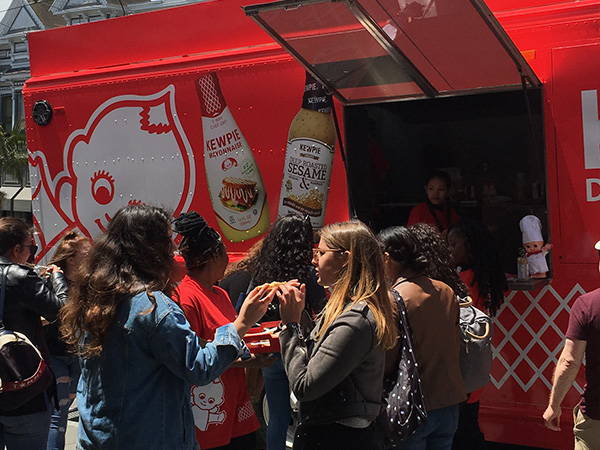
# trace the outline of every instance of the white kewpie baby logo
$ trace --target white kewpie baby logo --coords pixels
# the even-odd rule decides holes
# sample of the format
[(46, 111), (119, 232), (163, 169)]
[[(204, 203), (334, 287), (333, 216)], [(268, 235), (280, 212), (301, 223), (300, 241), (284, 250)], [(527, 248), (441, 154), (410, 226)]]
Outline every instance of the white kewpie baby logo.
[(32, 165), (39, 170), (44, 192), (35, 191), (41, 212), (53, 209), (60, 212), (60, 220), (42, 220), (44, 244), (51, 248), (65, 230), (77, 228), (87, 236), (93, 237), (105, 230), (115, 212), (120, 208), (129, 204), (145, 203), (172, 208), (174, 216), (186, 210), (191, 202), (195, 184), (195, 166), (193, 153), (175, 109), (175, 87), (170, 85), (162, 90), (151, 95), (124, 95), (111, 98), (99, 106), (88, 119), (85, 128), (76, 130), (68, 137), (63, 150), (63, 170), (54, 177), (48, 173), (44, 151), (35, 151), (31, 157)]
[(226, 418), (226, 411), (220, 411), (220, 407), (224, 402), (224, 387), (220, 379), (219, 378), (204, 386), (193, 386), (191, 390), (191, 398), (192, 408), (195, 426), (202, 431), (206, 431), (211, 424), (223, 424)]

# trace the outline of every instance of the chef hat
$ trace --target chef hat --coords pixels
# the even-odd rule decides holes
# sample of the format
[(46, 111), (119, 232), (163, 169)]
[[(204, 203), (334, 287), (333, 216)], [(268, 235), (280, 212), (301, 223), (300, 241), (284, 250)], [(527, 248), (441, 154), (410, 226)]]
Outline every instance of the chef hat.
[(537, 242), (543, 242), (543, 239), (541, 231), (541, 222), (539, 218), (533, 215), (527, 215), (521, 219), (519, 224), (522, 235), (522, 243)]

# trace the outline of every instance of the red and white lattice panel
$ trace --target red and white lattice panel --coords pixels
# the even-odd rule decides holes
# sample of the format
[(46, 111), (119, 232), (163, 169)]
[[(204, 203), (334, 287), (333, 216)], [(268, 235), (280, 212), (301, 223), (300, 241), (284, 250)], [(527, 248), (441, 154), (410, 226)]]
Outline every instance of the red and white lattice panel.
[[(577, 283), (565, 296), (561, 296), (551, 285), (544, 286), (539, 292), (513, 291), (507, 296), (495, 320), (493, 347), (494, 362), (491, 375), (491, 383), (499, 390), (510, 379), (527, 392), (537, 383), (543, 383), (548, 391), (552, 385), (552, 374), (561, 352), (564, 342), (571, 304), (578, 296), (585, 293), (584, 289)], [(582, 393), (583, 384), (579, 380), (573, 385), (577, 392)]]

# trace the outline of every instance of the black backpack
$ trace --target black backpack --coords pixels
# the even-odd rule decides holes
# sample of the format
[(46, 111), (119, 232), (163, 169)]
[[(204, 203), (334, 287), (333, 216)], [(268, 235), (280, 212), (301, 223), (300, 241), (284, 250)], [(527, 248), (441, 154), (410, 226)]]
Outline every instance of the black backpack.
[(6, 329), (3, 321), (5, 301), (7, 272), (10, 266), (4, 265), (0, 267), (0, 395), (0, 412), (7, 412), (17, 409), (39, 395), (48, 390), (54, 380), (53, 374), (43, 358), (40, 352), (24, 334)]
[(471, 393), (484, 387), (489, 381), (492, 364), (492, 322), (490, 317), (486, 314), (473, 306), (471, 297), (467, 297), (463, 299), (458, 298), (460, 310), (460, 320), (461, 342), (460, 365), (461, 371), (466, 392)]

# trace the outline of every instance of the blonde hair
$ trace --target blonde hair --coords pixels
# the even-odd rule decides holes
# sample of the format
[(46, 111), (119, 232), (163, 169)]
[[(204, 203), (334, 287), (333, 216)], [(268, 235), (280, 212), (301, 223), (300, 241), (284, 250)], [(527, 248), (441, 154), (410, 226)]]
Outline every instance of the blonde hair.
[(378, 344), (385, 349), (391, 349), (397, 342), (397, 326), (394, 318), (396, 308), (390, 296), (384, 273), (383, 254), (376, 238), (366, 225), (359, 221), (350, 221), (326, 226), (321, 230), (321, 238), (329, 248), (348, 252), (347, 260), (338, 274), (338, 281), (334, 284), (331, 296), (321, 314), (323, 319), (321, 327), (316, 335), (321, 339), (337, 317), (356, 303), (362, 301), (366, 302), (375, 319), (376, 327), (376, 337)]

